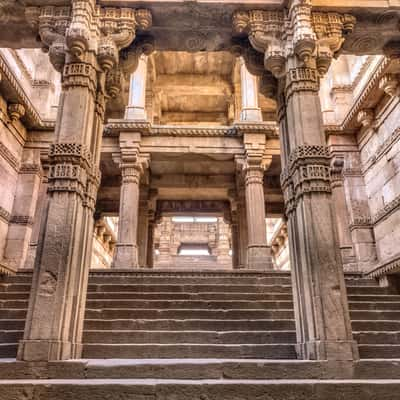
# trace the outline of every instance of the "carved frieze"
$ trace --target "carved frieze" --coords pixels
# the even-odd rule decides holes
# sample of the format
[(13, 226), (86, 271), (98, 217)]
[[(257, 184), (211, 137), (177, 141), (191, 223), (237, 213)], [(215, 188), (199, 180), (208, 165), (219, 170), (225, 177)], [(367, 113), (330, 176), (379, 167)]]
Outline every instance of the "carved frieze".
[(14, 170), (18, 171), (19, 169), (19, 162), (17, 158), (13, 154), (4, 143), (0, 142), (0, 155), (3, 159), (7, 161), (7, 162)]
[(374, 215), (372, 219), (373, 224), (378, 224), (394, 212), (400, 209), (400, 194), (387, 204)]
[(7, 224), (9, 223), (11, 216), (10, 212), (9, 212), (4, 208), (1, 205), (0, 207), (0, 220), (6, 223)]
[(202, 212), (223, 212), (230, 209), (230, 205), (228, 201), (208, 200), (157, 200), (157, 214), (168, 213), (177, 213), (181, 212), (185, 213)]
[(13, 224), (24, 225), (32, 226), (33, 224), (33, 218), (30, 216), (16, 215), (12, 215), (9, 220), (9, 223)]

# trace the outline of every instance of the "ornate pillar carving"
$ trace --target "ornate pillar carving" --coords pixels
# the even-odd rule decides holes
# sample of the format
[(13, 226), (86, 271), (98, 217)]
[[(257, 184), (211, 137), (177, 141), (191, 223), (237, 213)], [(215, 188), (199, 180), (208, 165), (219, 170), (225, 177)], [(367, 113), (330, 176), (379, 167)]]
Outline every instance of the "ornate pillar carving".
[(289, 12), (251, 11), (238, 13), (234, 19), (234, 28), (239, 35), (246, 35), (255, 49), (264, 54), (264, 65), (278, 80), (279, 123), (281, 132), (282, 172), (282, 185), (284, 193), (289, 236), (299, 358), (308, 359), (351, 360), (358, 358), (358, 348), (352, 336), (343, 271), (339, 250), (331, 191), (330, 166), (330, 157), (324, 133), (318, 92), (320, 76), (326, 72), (335, 53), (341, 48), (345, 34), (353, 28), (356, 19), (349, 15), (334, 13), (313, 12), (310, 0), (293, 0), (290, 5)]
[(62, 74), (62, 91), (55, 132), (56, 138), (49, 151), (49, 173), (48, 200), (37, 253), (33, 283), (23, 340), (19, 345), (18, 359), (29, 361), (42, 361), (81, 358), (83, 321), (94, 224), (93, 215), (100, 178), (99, 165), (107, 83), (107, 79), (119, 65), (119, 50), (130, 45), (135, 36), (136, 27), (146, 29), (151, 21), (150, 13), (131, 9), (98, 7), (94, 0), (72, 1), (71, 6), (49, 6), (29, 9), (30, 25), (36, 28), (53, 65)]

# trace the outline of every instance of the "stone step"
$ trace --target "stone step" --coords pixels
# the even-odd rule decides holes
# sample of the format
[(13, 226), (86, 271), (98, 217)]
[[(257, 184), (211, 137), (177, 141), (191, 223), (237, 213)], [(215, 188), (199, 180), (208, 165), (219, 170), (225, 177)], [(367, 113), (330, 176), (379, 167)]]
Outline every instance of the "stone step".
[(1, 301), (0, 299), (0, 309), (27, 309), (28, 307), (28, 300), (24, 300), (18, 299), (17, 300), (11, 299), (6, 300), (2, 299)]
[(400, 390), (400, 380), (396, 379), (384, 382), (376, 379), (366, 380), (359, 380), (349, 379), (345, 380), (293, 379), (268, 380), (262, 379), (257, 380), (229, 379), (195, 379), (191, 380), (179, 379), (172, 380), (168, 379), (115, 379), (91, 381), (87, 379), (55, 380), (38, 379), (34, 380), (19, 379), (21, 380), (2, 380), (0, 389), (3, 399), (24, 399), (32, 398), (32, 393), (37, 399), (56, 400), (87, 399), (95, 400), (106, 399), (163, 399), (186, 400), (208, 399), (229, 400), (235, 399), (248, 400), (260, 399), (287, 400), (348, 400), (398, 400), (397, 394)]
[[(25, 319), (27, 312), (27, 310), (25, 309), (0, 309), (0, 320), (7, 319)], [(3, 327), (2, 321), (0, 324), (1, 327)]]
[(18, 341), (22, 339), (23, 335), (23, 330), (9, 330), (3, 329), (1, 330), (0, 331), (0, 343), (18, 343)]
[(400, 331), (400, 321), (395, 321), (391, 320), (387, 321), (383, 320), (352, 320), (351, 323), (353, 331)]
[(21, 319), (2, 319), (0, 323), (0, 329), (7, 330), (23, 330), (25, 326), (25, 318)]
[(381, 331), (363, 331), (361, 332), (353, 332), (353, 335), (359, 344), (400, 344), (400, 331), (393, 331), (389, 332)]
[(387, 287), (371, 286), (347, 286), (347, 293), (350, 295), (358, 295), (356, 294), (365, 295), (388, 295), (393, 294), (393, 290), (392, 289)]
[[(197, 319), (219, 319), (223, 320), (228, 319), (287, 319), (294, 318), (294, 310), (273, 310), (229, 309), (219, 310), (197, 309), (110, 309), (104, 309), (86, 309), (85, 318), (92, 319), (141, 319), (172, 319), (181, 320), (195, 317)], [(0, 310), (0, 317), (2, 312), (7, 312), (11, 313), (18, 310)]]
[(0, 292), (0, 299), (3, 300), (29, 300), (29, 297), (30, 293), (28, 292)]
[(85, 319), (84, 330), (149, 330), (178, 331), (199, 330), (208, 331), (212, 330), (225, 331), (241, 331), (245, 330), (268, 331), (286, 331), (295, 329), (295, 323), (294, 319), (280, 319), (275, 320), (267, 319), (261, 320), (241, 319), (228, 319), (224, 320), (216, 319), (186, 319), (182, 320), (164, 319), (111, 319), (107, 320), (95, 319)]
[(0, 358), (15, 358), (17, 353), (18, 343), (16, 342), (14, 343), (0, 343)]
[(264, 344), (260, 345), (254, 344), (238, 344), (240, 345), (228, 344), (224, 345), (220, 344), (142, 344), (96, 344), (85, 344), (83, 348), (83, 358), (151, 358), (252, 358), (277, 359), (296, 359), (295, 345), (291, 344)]
[(281, 276), (277, 275), (267, 276), (262, 275), (253, 277), (251, 276), (230, 275), (212, 276), (182, 276), (178, 275), (170, 277), (168, 276), (134, 275), (128, 274), (130, 275), (113, 275), (105, 277), (103, 276), (91, 276), (89, 280), (89, 285), (102, 284), (111, 284), (115, 285), (119, 284), (150, 285), (170, 284), (168, 285), (188, 285), (207, 284), (211, 285), (218, 284), (236, 284), (239, 282), (243, 285), (281, 285), (291, 285), (291, 280), (290, 276)]
[(378, 311), (383, 310), (400, 310), (400, 301), (383, 301), (375, 302), (351, 301), (350, 300), (349, 305), (350, 310), (374, 310)]
[(400, 300), (400, 295), (392, 294), (370, 294), (372, 295), (366, 294), (355, 294), (351, 295), (348, 295), (348, 300), (351, 301), (375, 302), (386, 301), (395, 301), (399, 302)]
[(275, 300), (279, 301), (283, 301), (287, 300), (291, 301), (293, 297), (291, 293), (231, 293), (217, 292), (219, 293), (211, 292), (198, 293), (188, 292), (184, 293), (162, 292), (113, 292), (88, 292), (87, 296), (88, 300), (97, 299), (109, 300), (110, 299), (148, 300), (194, 300), (198, 301), (203, 300), (209, 301), (210, 300), (223, 300), (232, 301), (240, 300), (269, 301)]
[(31, 284), (23, 283), (14, 283), (4, 284), (4, 283), (0, 285), (0, 292), (6, 292), (4, 293), (11, 292), (29, 292), (31, 287)]
[(365, 359), (372, 359), (370, 358), (379, 359), (400, 359), (400, 344), (361, 344), (357, 347), (359, 348), (360, 358)]
[(121, 331), (113, 330), (84, 330), (83, 341), (85, 345), (89, 343), (120, 344), (137, 343), (147, 343), (170, 344), (184, 343), (207, 344), (234, 344), (253, 343), (257, 344), (276, 343), (296, 343), (296, 335), (295, 331), (227, 331), (220, 332), (216, 331), (150, 331), (138, 330), (134, 331), (120, 330)]
[[(333, 379), (368, 379), (383, 380), (399, 378), (399, 360), (385, 360), (367, 359), (358, 361), (354, 363), (346, 362), (328, 363), (324, 361), (294, 360), (235, 359), (211, 359), (181, 358), (179, 359), (97, 359), (51, 362), (47, 364), (42, 364), (40, 368), (32, 368), (32, 364), (27, 362), (12, 362), (8, 360), (0, 360), (0, 380), (13, 379), (89, 379), (94, 380), (119, 379), (115, 382), (123, 382), (123, 379), (179, 379), (183, 380), (200, 379), (218, 379), (222, 380), (241, 379), (261, 380), (310, 379), (328, 380)], [(343, 396), (343, 400), (348, 398)]]
[[(95, 285), (89, 283), (88, 288), (89, 292), (160, 292), (187, 293), (186, 292), (202, 293), (207, 292), (227, 293), (236, 292), (243, 293), (243, 292), (256, 293), (291, 293), (292, 291), (291, 285), (253, 285), (231, 284), (185, 284), (181, 285), (173, 284), (157, 284), (151, 285), (141, 284), (101, 284)], [(364, 287), (356, 287), (356, 289), (367, 289)], [(376, 288), (370, 288), (373, 289), (384, 289), (383, 288)]]
[(352, 310), (354, 311), (350, 311), (350, 317), (352, 321), (359, 320), (391, 320), (396, 321), (400, 320), (400, 311), (392, 311), (384, 310), (386, 311), (378, 310), (380, 311), (374, 310)]
[(178, 300), (129, 300), (110, 299), (106, 300), (88, 300), (86, 303), (86, 308), (88, 309), (109, 308), (119, 308), (140, 309), (144, 308), (155, 309), (171, 309), (175, 308), (184, 309), (261, 309), (265, 310), (274, 309), (293, 309), (293, 302), (289, 301), (212, 301)]

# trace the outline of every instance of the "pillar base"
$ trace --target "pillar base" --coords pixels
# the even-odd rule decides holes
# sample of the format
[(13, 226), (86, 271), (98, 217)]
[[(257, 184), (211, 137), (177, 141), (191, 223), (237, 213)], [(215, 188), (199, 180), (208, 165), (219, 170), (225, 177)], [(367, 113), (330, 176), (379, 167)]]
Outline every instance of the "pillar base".
[(146, 112), (144, 108), (131, 106), (132, 107), (127, 106), (125, 112), (125, 119), (130, 120), (142, 121), (146, 121), (147, 119)]
[(241, 110), (240, 120), (246, 122), (252, 121), (255, 122), (261, 122), (263, 121), (262, 117), (262, 113), (260, 108), (246, 108)]
[(347, 361), (359, 360), (359, 355), (357, 342), (353, 340), (338, 340), (336, 341), (313, 341), (297, 344), (296, 348), (299, 359), (310, 360), (324, 360)]
[(82, 354), (82, 343), (73, 343), (65, 341), (51, 340), (22, 340), (19, 345), (17, 359), (20, 361), (52, 361), (74, 359), (81, 358)]
[(271, 254), (270, 247), (266, 245), (251, 245), (253, 246), (248, 246), (247, 251), (247, 260), (248, 258), (247, 267), (250, 269), (261, 269), (272, 270), (273, 266)]
[(115, 254), (114, 260), (112, 264), (112, 268), (127, 269), (138, 268), (139, 264), (138, 263), (138, 250), (137, 245), (131, 244), (120, 244), (116, 243)]

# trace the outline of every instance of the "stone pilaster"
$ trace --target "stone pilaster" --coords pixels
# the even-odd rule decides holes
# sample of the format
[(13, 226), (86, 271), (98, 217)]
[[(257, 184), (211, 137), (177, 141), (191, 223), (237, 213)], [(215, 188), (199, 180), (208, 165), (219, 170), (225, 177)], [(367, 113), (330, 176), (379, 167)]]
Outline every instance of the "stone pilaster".
[(32, 228), (32, 233), (28, 250), (28, 252), (24, 268), (33, 269), (37, 252), (39, 237), (41, 226), (44, 222), (43, 218), (44, 212), (47, 207), (48, 198), (47, 194), (48, 184), (48, 170), (47, 165), (43, 172), (42, 178), (39, 190), (38, 198), (35, 211), (34, 222)]
[(55, 132), (55, 141), (49, 148), (49, 170), (48, 203), (44, 212), (44, 217), (35, 264), (32, 288), (24, 335), (18, 351), (18, 359), (29, 361), (42, 361), (80, 358), (82, 351), (82, 332), (94, 223), (93, 216), (98, 188), (100, 181), (99, 160), (108, 76), (119, 65), (119, 50), (130, 45), (135, 36), (136, 25), (145, 28), (143, 19), (136, 18), (136, 10), (115, 8), (98, 8), (94, 0), (73, 1), (71, 7), (42, 7), (29, 15), (37, 15), (37, 21), (32, 21), (32, 26), (37, 26), (39, 35), (54, 67), (62, 73), (62, 90)]
[(330, 169), (330, 157), (324, 133), (319, 97), (319, 79), (327, 70), (334, 55), (341, 47), (345, 33), (351, 31), (355, 22), (352, 16), (344, 14), (313, 12), (311, 2), (306, 0), (296, 0), (290, 3), (289, 12), (250, 11), (237, 13), (234, 18), (234, 27), (237, 34), (248, 36), (253, 47), (264, 54), (264, 66), (279, 80), (278, 95), (282, 161), (282, 185), (284, 191), (288, 228), (294, 295), (298, 349), (299, 358), (307, 359), (350, 360), (358, 358), (358, 350), (352, 336), (343, 269), (339, 249), (331, 190)]
[(147, 260), (148, 243), (149, 225), (149, 218), (148, 195), (148, 191), (146, 188), (142, 188), (140, 195), (139, 207), (138, 220), (138, 231), (137, 236), (138, 250), (139, 266), (142, 267), (146, 266)]
[(350, 220), (346, 202), (343, 178), (344, 156), (336, 156), (332, 159), (331, 166), (332, 192), (332, 197), (334, 206), (338, 235), (339, 244), (343, 266), (346, 271), (353, 271), (357, 270), (357, 266), (352, 241), (350, 229)]
[(37, 155), (35, 163), (28, 162), (31, 160), (27, 160), (20, 167), (17, 184), (12, 213), (9, 220), (9, 226), (5, 248), (3, 261), (10, 270), (16, 271), (24, 266), (27, 258), (34, 220), (35, 214), (35, 210), (39, 195), (39, 191), (42, 173), (39, 157)]

